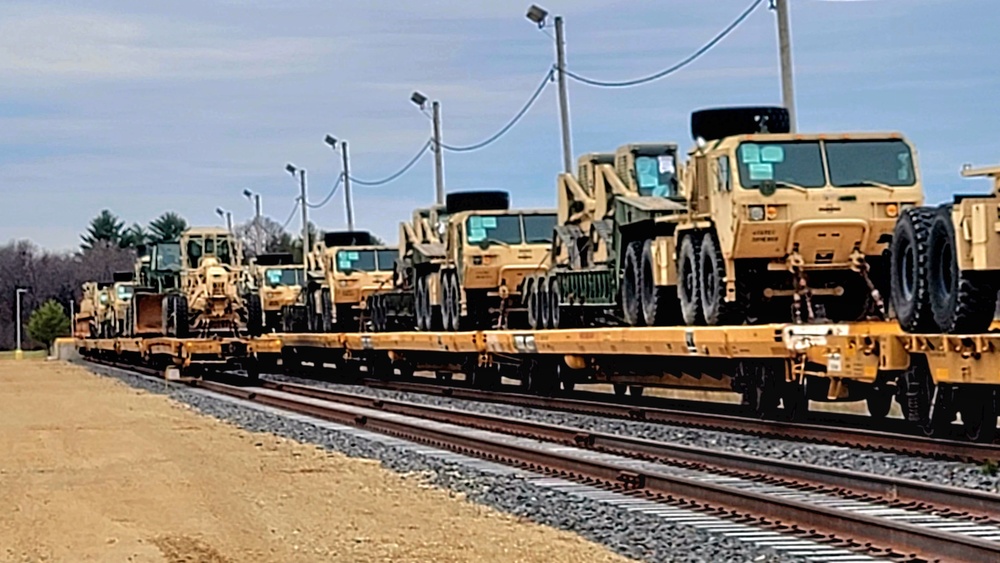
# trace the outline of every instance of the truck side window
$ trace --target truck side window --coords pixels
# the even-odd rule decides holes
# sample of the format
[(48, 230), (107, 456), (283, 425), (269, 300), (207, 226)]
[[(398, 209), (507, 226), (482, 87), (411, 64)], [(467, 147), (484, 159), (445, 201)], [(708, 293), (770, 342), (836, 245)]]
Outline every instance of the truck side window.
[(719, 190), (727, 192), (731, 191), (732, 187), (729, 160), (728, 156), (722, 156), (717, 159), (716, 167), (717, 179), (717, 186)]

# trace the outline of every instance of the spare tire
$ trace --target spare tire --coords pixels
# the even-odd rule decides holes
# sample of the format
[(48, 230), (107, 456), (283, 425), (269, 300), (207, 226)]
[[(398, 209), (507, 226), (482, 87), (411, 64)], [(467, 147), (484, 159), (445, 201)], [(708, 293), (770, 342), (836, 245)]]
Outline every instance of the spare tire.
[(737, 107), (704, 109), (693, 112), (691, 116), (691, 133), (694, 140), (701, 138), (707, 141), (719, 139), (735, 135), (760, 133), (764, 132), (773, 133), (790, 133), (790, 121), (788, 111), (785, 107), (767, 106), (757, 107)]
[(470, 191), (466, 192), (458, 192), (446, 194), (446, 213), (451, 214), (467, 211), (507, 211), (510, 207), (510, 200), (509, 193), (504, 191)]
[(929, 300), (935, 323), (942, 332), (956, 334), (969, 334), (987, 331), (993, 319), (997, 300), (997, 289), (982, 272), (960, 271), (957, 261), (958, 251), (950, 204), (939, 208), (931, 223), (928, 242), (929, 252)]
[(931, 308), (928, 286), (930, 256), (928, 242), (930, 234), (930, 225), (935, 213), (933, 208), (909, 208), (901, 214), (895, 226), (891, 248), (890, 280), (891, 284), (891, 301), (901, 327), (908, 332), (936, 332), (937, 328)]

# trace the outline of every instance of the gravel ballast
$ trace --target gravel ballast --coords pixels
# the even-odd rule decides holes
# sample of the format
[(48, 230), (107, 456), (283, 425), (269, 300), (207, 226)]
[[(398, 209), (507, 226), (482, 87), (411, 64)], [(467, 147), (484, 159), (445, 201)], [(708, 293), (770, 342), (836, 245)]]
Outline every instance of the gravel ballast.
[(212, 397), (201, 391), (177, 386), (170, 386), (114, 368), (84, 364), (95, 373), (116, 378), (134, 387), (169, 396), (204, 413), (233, 423), (249, 431), (267, 432), (306, 443), (311, 443), (352, 456), (380, 460), (383, 465), (397, 472), (422, 474), (434, 485), (465, 495), (469, 500), (544, 524), (571, 531), (606, 546), (620, 554), (643, 561), (676, 561), (687, 562), (722, 561), (803, 561), (800, 558), (686, 525), (673, 525), (657, 516), (635, 512), (610, 502), (601, 502), (538, 485), (516, 474), (504, 474), (478, 469), (476, 463), (460, 463), (421, 453), (416, 446), (398, 445), (399, 441), (387, 440), (389, 446), (378, 438), (361, 438), (354, 432), (337, 430), (255, 408)]
[(594, 432), (630, 436), (659, 441), (786, 460), (806, 465), (838, 468), (1000, 493), (1000, 475), (988, 475), (976, 464), (938, 460), (839, 446), (813, 444), (709, 430), (686, 428), (662, 424), (624, 420), (482, 402), (416, 393), (326, 382), (283, 375), (267, 375), (270, 380), (323, 387), (390, 400), (398, 400), (541, 422), (561, 426), (571, 426)]

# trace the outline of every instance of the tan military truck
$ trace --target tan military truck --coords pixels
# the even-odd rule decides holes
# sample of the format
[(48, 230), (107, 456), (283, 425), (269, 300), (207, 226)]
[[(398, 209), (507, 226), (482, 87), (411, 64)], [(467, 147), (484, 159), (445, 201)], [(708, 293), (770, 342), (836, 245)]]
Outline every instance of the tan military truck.
[(560, 215), (551, 273), (528, 282), (529, 316), (535, 327), (559, 327), (580, 319), (579, 312), (593, 306), (606, 313), (612, 303), (621, 320), (628, 325), (737, 324), (771, 321), (856, 320), (870, 314), (886, 314), (882, 298), (889, 290), (888, 248), (899, 212), (924, 201), (913, 147), (898, 133), (788, 134), (788, 111), (779, 107), (703, 109), (692, 115), (692, 135), (697, 143), (682, 166), (676, 165), (674, 144), (627, 145), (610, 154), (590, 154), (580, 159), (578, 175), (561, 174), (559, 181)]
[(967, 165), (962, 170), (963, 177), (988, 177), (993, 179), (993, 193), (989, 195), (955, 195), (954, 202), (936, 207), (915, 207), (904, 210), (895, 227), (892, 244), (892, 301), (899, 323), (908, 332), (971, 334), (987, 332), (994, 317), (1000, 280), (1000, 166), (976, 168)]
[[(133, 298), (134, 333), (144, 335), (161, 334), (178, 337), (185, 337), (191, 334), (206, 335), (217, 333), (238, 334), (245, 329), (248, 317), (242, 289), (245, 274), (243, 269), (241, 253), (233, 234), (225, 229), (209, 227), (199, 227), (186, 230), (179, 239), (179, 267), (176, 275), (179, 283), (162, 293), (155, 292), (155, 288), (139, 287)], [(140, 271), (148, 265), (141, 264), (136, 266)]]
[(640, 324), (642, 312), (633, 307), (621, 308), (622, 294), (635, 295), (637, 271), (628, 260), (635, 260), (626, 250), (632, 241), (650, 238), (654, 231), (654, 221), (657, 217), (674, 215), (686, 209), (677, 180), (677, 145), (672, 143), (635, 143), (621, 146), (613, 153), (589, 153), (579, 157), (577, 174), (563, 173), (557, 178), (558, 221), (554, 232), (548, 272), (526, 278), (523, 291), (527, 298), (528, 323), (533, 328), (565, 328), (574, 326), (607, 325), (622, 321), (628, 324)]
[(128, 318), (135, 286), (133, 272), (113, 272), (113, 282), (105, 288), (102, 298), (106, 301), (106, 305), (103, 309), (102, 324), (102, 333), (108, 337), (116, 337), (125, 336), (128, 332)]
[[(546, 269), (556, 215), (552, 210), (509, 210), (509, 196), (506, 192), (478, 191), (448, 194), (445, 208), (432, 214), (437, 226), (436, 237), (418, 238), (418, 229), (404, 226), (400, 250), (400, 265), (395, 290), (377, 294), (371, 302), (373, 323), (376, 330), (414, 326), (419, 330), (453, 330), (484, 328), (505, 328), (511, 325), (511, 316), (526, 312), (521, 294), (524, 279)], [(429, 226), (432, 221), (430, 215), (426, 222)], [(412, 318), (408, 323), (400, 317)]]
[[(101, 284), (91, 281), (82, 284), (82, 293), (80, 301), (79, 311), (74, 315), (74, 336), (80, 338), (96, 338), (101, 337), (101, 319), (107, 306), (107, 293), (102, 291)], [(104, 300), (102, 304), (102, 295)]]
[(368, 297), (377, 291), (392, 287), (395, 263), (399, 252), (396, 247), (377, 244), (377, 240), (367, 231), (328, 232), (324, 236), (324, 246), (321, 257), (322, 280), (316, 301), (318, 305), (318, 316), (312, 325), (326, 331), (357, 331), (366, 323), (368, 315)]
[(247, 312), (247, 331), (254, 336), (283, 329), (282, 316), (287, 307), (299, 302), (305, 284), (304, 265), (299, 261), (295, 261), (291, 253), (269, 253), (257, 256), (251, 261), (244, 300)]

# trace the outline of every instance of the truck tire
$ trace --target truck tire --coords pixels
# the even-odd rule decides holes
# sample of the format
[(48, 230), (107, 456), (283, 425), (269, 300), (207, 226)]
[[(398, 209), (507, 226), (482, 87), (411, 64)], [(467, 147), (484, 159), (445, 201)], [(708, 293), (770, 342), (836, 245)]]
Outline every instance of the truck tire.
[(633, 241), (627, 244), (623, 269), (621, 288), (621, 300), (624, 320), (630, 326), (644, 326), (644, 321), (642, 310), (641, 289), (640, 284), (643, 241)]
[(700, 276), (699, 281), (699, 289), (702, 309), (706, 325), (714, 326), (732, 324), (743, 324), (746, 316), (740, 314), (744, 304), (737, 301), (726, 302), (726, 283), (725, 260), (722, 254), (720, 246), (714, 233), (706, 233), (702, 238), (699, 255)]
[(640, 284), (641, 293), (642, 312), (645, 324), (649, 326), (666, 326), (678, 324), (680, 316), (680, 311), (677, 299), (676, 287), (664, 286), (656, 286), (654, 272), (656, 267), (653, 249), (653, 240), (648, 240), (644, 243), (642, 251)]
[(555, 329), (563, 328), (561, 309), (562, 295), (561, 284), (557, 276), (553, 275), (548, 277), (548, 292), (546, 297), (548, 301), (549, 305), (548, 309), (549, 323), (550, 328)]
[(936, 332), (937, 328), (931, 308), (928, 285), (929, 254), (928, 241), (930, 233), (930, 225), (935, 213), (934, 209), (921, 207), (908, 209), (901, 214), (895, 226), (891, 248), (890, 276), (891, 280), (891, 301), (900, 325), (905, 331), (913, 333), (926, 332)]
[(329, 288), (323, 288), (320, 290), (321, 296), (321, 331), (324, 333), (329, 333), (333, 332), (333, 304)]
[(690, 326), (704, 323), (699, 284), (700, 275), (699, 260), (702, 234), (694, 232), (683, 234), (680, 242), (677, 261), (678, 275), (678, 298), (682, 318), (685, 324)]
[(510, 200), (509, 193), (504, 191), (468, 191), (447, 193), (445, 202), (446, 212), (450, 215), (466, 211), (504, 211), (510, 209)]
[(940, 330), (946, 333), (963, 334), (986, 332), (993, 320), (997, 298), (997, 288), (980, 272), (960, 272), (957, 261), (957, 246), (950, 204), (940, 207), (931, 222), (928, 244), (930, 254), (928, 262), (929, 280), (928, 288), (930, 305), (934, 320)]
[(247, 314), (247, 333), (251, 336), (259, 336), (263, 333), (264, 327), (264, 323), (261, 299), (259, 294), (247, 294), (244, 299), (246, 304)]
[(175, 326), (175, 336), (178, 338), (187, 338), (189, 335), (189, 316), (188, 301), (186, 295), (175, 295), (174, 313), (176, 325)]
[(528, 321), (529, 327), (534, 330), (540, 329), (539, 309), (539, 299), (537, 291), (537, 287), (539, 278), (533, 276), (526, 279), (524, 287), (524, 300), (526, 304)]
[(691, 132), (693, 140), (700, 138), (706, 141), (715, 140), (735, 135), (759, 133), (765, 126), (768, 133), (790, 133), (790, 123), (788, 111), (785, 107), (761, 106), (759, 107), (737, 107), (704, 109), (693, 112), (691, 116)]
[(429, 296), (426, 275), (418, 274), (416, 278), (414, 295), (415, 303), (415, 311), (417, 331), (430, 331), (430, 311)]
[(547, 330), (551, 328), (550, 302), (549, 295), (549, 279), (546, 277), (539, 277), (536, 286), (536, 292), (538, 297), (537, 308), (538, 321), (541, 329)]
[(175, 336), (175, 318), (175, 302), (172, 295), (166, 295), (162, 301), (162, 331), (165, 336)]

